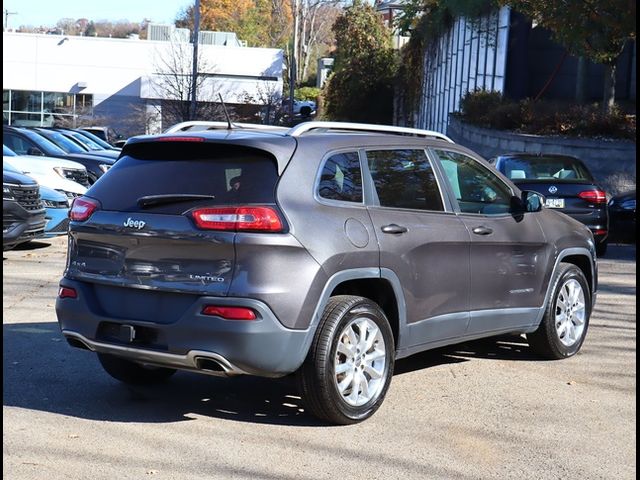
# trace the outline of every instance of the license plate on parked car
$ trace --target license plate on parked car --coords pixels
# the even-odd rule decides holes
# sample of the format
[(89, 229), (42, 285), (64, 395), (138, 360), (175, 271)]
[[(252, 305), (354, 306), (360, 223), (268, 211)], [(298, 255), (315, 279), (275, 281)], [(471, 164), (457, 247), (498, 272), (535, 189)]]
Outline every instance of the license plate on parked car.
[(564, 199), (560, 198), (547, 198), (545, 202), (545, 206), (549, 208), (564, 208)]

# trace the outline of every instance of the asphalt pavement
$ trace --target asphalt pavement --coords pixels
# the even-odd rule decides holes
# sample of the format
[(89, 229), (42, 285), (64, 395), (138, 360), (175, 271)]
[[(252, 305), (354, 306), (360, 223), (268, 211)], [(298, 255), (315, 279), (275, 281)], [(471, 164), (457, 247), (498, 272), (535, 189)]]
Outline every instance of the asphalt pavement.
[(3, 264), (3, 479), (281, 479), (285, 480), (332, 479), (633, 479), (636, 471), (636, 246), (610, 246), (608, 256), (600, 261), (600, 292), (584, 347), (579, 355), (565, 361), (544, 361), (532, 355), (524, 339), (512, 336), (467, 343), (420, 354), (398, 362), (389, 393), (381, 409), (365, 423), (343, 427), (322, 425), (306, 413), (291, 379), (270, 380), (248, 377), (225, 379), (180, 372), (165, 385), (141, 388), (123, 386), (103, 372), (94, 354), (69, 347), (58, 330), (54, 309), (58, 281), (64, 269), (66, 239), (60, 238), (4, 253)]

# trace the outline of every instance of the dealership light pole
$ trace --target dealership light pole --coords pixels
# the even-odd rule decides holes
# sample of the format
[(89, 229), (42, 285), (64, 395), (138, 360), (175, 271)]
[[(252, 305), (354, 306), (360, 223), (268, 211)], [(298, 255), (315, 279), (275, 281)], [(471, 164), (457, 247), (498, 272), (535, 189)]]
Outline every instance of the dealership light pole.
[(199, 39), (200, 17), (200, 0), (195, 0), (194, 22), (193, 47), (192, 76), (190, 106), (189, 114), (190, 120), (194, 120), (196, 115), (197, 89), (198, 63), (198, 49)]
[(8, 17), (11, 15), (15, 15), (18, 13), (16, 12), (11, 12), (7, 9), (5, 7), (4, 12), (4, 31), (8, 31)]

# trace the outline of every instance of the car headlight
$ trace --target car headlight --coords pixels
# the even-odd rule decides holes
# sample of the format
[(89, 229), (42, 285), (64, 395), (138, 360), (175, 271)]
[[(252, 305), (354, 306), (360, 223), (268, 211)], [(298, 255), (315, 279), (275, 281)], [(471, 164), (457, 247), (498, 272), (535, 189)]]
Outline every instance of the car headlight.
[(10, 187), (5, 185), (3, 185), (3, 199), (10, 200), (15, 200), (15, 198), (14, 198)]
[(68, 191), (62, 190), (55, 190), (66, 196), (68, 200), (68, 204), (70, 207), (73, 201), (76, 197), (81, 196), (81, 194), (76, 193)]
[(45, 208), (54, 208), (58, 205), (56, 205), (57, 202), (45, 199), (42, 199), (42, 203)]
[(112, 165), (106, 164), (99, 164), (99, 168), (105, 173), (108, 171), (111, 166)]
[(53, 167), (53, 169), (58, 175), (64, 179), (68, 179), (66, 175), (65, 174), (65, 169), (62, 167)]

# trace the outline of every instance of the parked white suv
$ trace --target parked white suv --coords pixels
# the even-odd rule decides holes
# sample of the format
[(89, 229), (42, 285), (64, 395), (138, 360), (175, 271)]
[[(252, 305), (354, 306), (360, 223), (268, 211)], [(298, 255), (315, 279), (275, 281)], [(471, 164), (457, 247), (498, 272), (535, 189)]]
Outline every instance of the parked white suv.
[(88, 180), (86, 168), (77, 162), (56, 158), (40, 156), (18, 155), (10, 149), (3, 145), (3, 164), (8, 164), (19, 171), (24, 173), (35, 179), (39, 184), (61, 192), (70, 200), (85, 193)]

